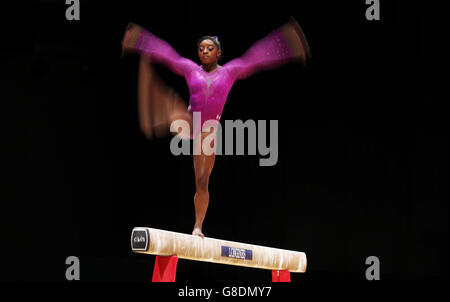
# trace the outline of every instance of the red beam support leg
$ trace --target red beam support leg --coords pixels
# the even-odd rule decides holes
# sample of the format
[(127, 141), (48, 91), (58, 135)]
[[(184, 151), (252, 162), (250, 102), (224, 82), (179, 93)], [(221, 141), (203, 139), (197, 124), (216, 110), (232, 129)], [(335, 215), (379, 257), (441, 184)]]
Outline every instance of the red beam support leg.
[(272, 282), (291, 282), (290, 274), (289, 270), (272, 270)]
[(178, 258), (175, 254), (175, 256), (156, 256), (153, 274), (152, 282), (175, 282)]

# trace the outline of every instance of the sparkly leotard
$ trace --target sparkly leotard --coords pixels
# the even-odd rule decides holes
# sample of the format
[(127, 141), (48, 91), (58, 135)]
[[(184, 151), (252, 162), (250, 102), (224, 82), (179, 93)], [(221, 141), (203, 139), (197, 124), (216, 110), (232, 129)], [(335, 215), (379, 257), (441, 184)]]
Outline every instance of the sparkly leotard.
[(138, 52), (148, 55), (152, 61), (164, 65), (177, 74), (184, 77), (188, 85), (190, 94), (189, 107), (189, 112), (201, 112), (201, 125), (208, 120), (219, 122), (228, 94), (233, 85), (236, 80), (243, 79), (251, 75), (260, 70), (274, 68), (283, 64), (290, 60), (292, 57), (288, 43), (286, 39), (279, 29), (273, 31), (265, 37), (256, 42), (240, 57), (232, 60), (210, 73), (204, 70), (201, 66), (190, 60), (181, 56), (165, 41), (148, 31), (143, 29), (136, 43), (135, 48)]

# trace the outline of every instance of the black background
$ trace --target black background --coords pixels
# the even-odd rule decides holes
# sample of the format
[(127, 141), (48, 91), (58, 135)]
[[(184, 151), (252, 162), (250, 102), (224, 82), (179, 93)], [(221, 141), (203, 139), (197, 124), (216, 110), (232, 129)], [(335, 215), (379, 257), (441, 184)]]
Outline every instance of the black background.
[[(381, 21), (369, 21), (365, 19), (366, 1), (295, 1), (257, 2), (81, 1), (81, 21), (66, 21), (64, 1), (31, 1), (23, 28), (11, 24), (1, 52), (2, 69), (9, 73), (4, 81), (3, 114), (5, 156), (1, 219), (2, 251), (0, 281), (65, 281), (66, 257), (74, 255), (81, 259), (81, 281), (150, 281), (155, 256), (133, 254), (130, 249), (130, 234), (134, 226), (146, 226), (190, 234), (194, 221), (193, 196), (195, 192), (192, 159), (188, 156), (174, 157), (169, 150), (170, 136), (152, 141), (146, 140), (138, 126), (136, 97), (138, 56), (121, 57), (121, 40), (128, 21), (134, 21), (167, 41), (183, 56), (197, 61), (195, 44), (200, 35), (218, 35), (224, 47), (224, 63), (241, 55), (254, 42), (282, 24), (292, 15), (302, 27), (309, 41), (313, 57), (307, 67), (292, 64), (236, 82), (229, 95), (221, 120), (279, 120), (279, 159), (274, 167), (259, 167), (259, 156), (218, 156), (210, 180), (210, 204), (204, 225), (205, 236), (306, 252), (309, 266), (305, 274), (291, 274), (294, 282), (333, 280), (365, 281), (366, 257), (374, 255), (380, 259), (382, 281), (440, 281), (448, 278), (448, 11), (446, 1), (432, 4), (425, 1), (381, 1)], [(270, 281), (270, 271), (179, 260), (177, 280)], [(161, 66), (156, 67), (162, 78), (188, 101), (188, 88), (183, 79)]]

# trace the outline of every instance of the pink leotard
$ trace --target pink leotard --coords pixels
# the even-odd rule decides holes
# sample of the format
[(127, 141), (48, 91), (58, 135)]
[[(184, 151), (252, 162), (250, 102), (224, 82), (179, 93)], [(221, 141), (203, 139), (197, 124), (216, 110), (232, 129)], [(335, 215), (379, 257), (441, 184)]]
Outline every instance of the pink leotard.
[(243, 79), (251, 75), (260, 70), (274, 68), (283, 64), (290, 60), (292, 57), (287, 41), (279, 29), (273, 31), (265, 37), (256, 42), (240, 57), (232, 60), (210, 73), (203, 70), (202, 66), (186, 58), (182, 57), (165, 41), (148, 31), (144, 29), (138, 39), (135, 47), (138, 52), (148, 55), (152, 61), (164, 65), (177, 74), (184, 77), (188, 85), (190, 94), (189, 107), (189, 112), (201, 112), (201, 125), (208, 120), (219, 122), (228, 94), (233, 85), (236, 80)]

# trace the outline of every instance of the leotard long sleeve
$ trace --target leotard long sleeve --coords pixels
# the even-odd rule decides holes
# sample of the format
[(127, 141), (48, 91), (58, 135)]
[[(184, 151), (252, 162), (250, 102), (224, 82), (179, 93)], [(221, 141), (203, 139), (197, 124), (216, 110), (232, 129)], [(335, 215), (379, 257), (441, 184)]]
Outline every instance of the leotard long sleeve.
[(167, 42), (161, 39), (147, 30), (143, 29), (135, 45), (135, 50), (150, 57), (150, 61), (162, 64), (177, 74), (184, 77), (189, 88), (190, 97), (189, 102), (189, 112), (201, 112), (201, 125), (208, 120), (219, 122), (228, 94), (235, 81), (246, 78), (260, 70), (275, 68), (289, 61), (292, 57), (291, 51), (288, 42), (280, 29), (276, 29), (266, 36), (253, 44), (241, 57), (234, 59), (213, 71), (209, 73), (199, 65), (188, 59), (180, 56)]

